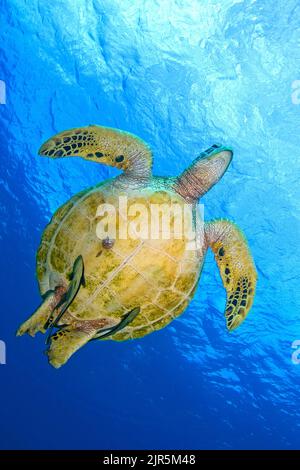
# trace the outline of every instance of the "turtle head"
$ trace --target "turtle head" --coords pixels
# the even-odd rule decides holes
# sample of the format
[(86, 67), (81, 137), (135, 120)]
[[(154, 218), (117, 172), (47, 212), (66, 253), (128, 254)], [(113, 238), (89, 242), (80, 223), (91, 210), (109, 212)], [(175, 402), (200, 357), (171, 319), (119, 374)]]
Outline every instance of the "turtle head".
[(93, 125), (90, 126), (67, 130), (53, 136), (42, 145), (39, 150), (39, 155), (47, 156), (53, 158), (59, 158), (75, 156), (112, 166), (124, 171), (125, 175), (130, 175), (137, 178), (147, 178), (151, 176), (152, 156), (150, 149), (142, 140), (131, 134), (116, 129)]
[(216, 184), (226, 171), (232, 159), (233, 153), (231, 149), (218, 144), (215, 144), (203, 152), (196, 159), (176, 180), (174, 189), (189, 202), (193, 202), (196, 201), (206, 193), (212, 186)]

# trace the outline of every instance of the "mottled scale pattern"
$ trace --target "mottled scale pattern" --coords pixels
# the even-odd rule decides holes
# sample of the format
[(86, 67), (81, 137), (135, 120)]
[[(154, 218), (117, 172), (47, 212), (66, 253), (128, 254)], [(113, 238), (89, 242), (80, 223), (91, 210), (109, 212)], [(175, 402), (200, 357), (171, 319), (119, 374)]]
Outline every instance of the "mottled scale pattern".
[(59, 158), (73, 156), (79, 156), (88, 160), (99, 162), (113, 166), (123, 170), (130, 170), (137, 174), (149, 173), (152, 163), (152, 155), (148, 146), (139, 138), (129, 133), (110, 128), (105, 128), (101, 126), (91, 125), (90, 126), (64, 131), (51, 138), (42, 145), (39, 152), (42, 155), (53, 158)]
[(211, 247), (220, 270), (222, 280), (227, 293), (227, 300), (225, 314), (228, 329), (232, 330), (238, 327), (240, 323), (244, 320), (252, 305), (254, 297), (257, 276), (253, 260), (244, 237), (242, 233), (236, 225), (225, 220), (220, 220), (215, 222), (211, 222), (206, 226), (207, 235), (211, 243)]
[(241, 277), (237, 282), (235, 291), (231, 291), (228, 296), (225, 313), (225, 314), (229, 329), (232, 325), (234, 320), (234, 311), (236, 310), (238, 315), (245, 317), (246, 313), (251, 307), (253, 300), (254, 293), (254, 289), (253, 285), (251, 281), (248, 277)]

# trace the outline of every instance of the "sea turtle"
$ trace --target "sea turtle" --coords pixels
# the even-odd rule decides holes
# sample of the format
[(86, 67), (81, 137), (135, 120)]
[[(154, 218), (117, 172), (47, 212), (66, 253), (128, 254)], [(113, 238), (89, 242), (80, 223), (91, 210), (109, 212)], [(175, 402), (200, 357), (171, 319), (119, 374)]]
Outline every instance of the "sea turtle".
[[(129, 133), (106, 127), (92, 125), (85, 127), (64, 131), (47, 140), (38, 151), (40, 155), (55, 158), (74, 156), (116, 167), (124, 172), (76, 195), (58, 209), (45, 229), (37, 255), (37, 275), (43, 302), (30, 318), (18, 328), (18, 335), (50, 331), (47, 341), (49, 362), (55, 367), (63, 365), (74, 352), (91, 340), (123, 340), (141, 337), (165, 326), (182, 313), (192, 299), (201, 273), (204, 257), (209, 246), (213, 251), (227, 295), (225, 315), (228, 329), (233, 330), (244, 320), (251, 307), (254, 296), (257, 276), (253, 260), (244, 237), (235, 224), (221, 219), (202, 224), (199, 216), (198, 201), (222, 176), (230, 164), (233, 153), (229, 148), (216, 144), (200, 154), (192, 164), (178, 177), (158, 177), (152, 175), (152, 155), (148, 146), (140, 139)], [(186, 207), (190, 209), (190, 227), (195, 231), (195, 243), (184, 229), (179, 234), (175, 214), (169, 208), (182, 209)], [(159, 225), (159, 229), (155, 236), (148, 229), (146, 237), (138, 228), (153, 217), (152, 207), (160, 209), (158, 224), (162, 222), (164, 216), (171, 213), (166, 226)], [(115, 223), (115, 234), (105, 236), (104, 232)], [(120, 206), (121, 200), (127, 204), (127, 215)], [(99, 237), (99, 223), (102, 223), (102, 231)]]

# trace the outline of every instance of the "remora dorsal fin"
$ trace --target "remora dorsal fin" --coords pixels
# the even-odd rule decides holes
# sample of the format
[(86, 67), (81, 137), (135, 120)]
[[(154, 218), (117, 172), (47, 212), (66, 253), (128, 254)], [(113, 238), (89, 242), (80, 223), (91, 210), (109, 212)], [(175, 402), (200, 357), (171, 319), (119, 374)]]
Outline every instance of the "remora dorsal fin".
[[(132, 309), (129, 313), (125, 314), (119, 324), (114, 327), (107, 329), (99, 330), (96, 334), (99, 336), (96, 336), (92, 339), (103, 339), (114, 334), (123, 329), (130, 323), (134, 320), (134, 318), (138, 315), (140, 311), (140, 307), (135, 307), (137, 308)], [(103, 331), (108, 331), (103, 334), (101, 336), (101, 332), (105, 332)]]
[(81, 285), (85, 283), (84, 278), (84, 266), (83, 259), (80, 254), (76, 259), (74, 263), (71, 277), (72, 278), (67, 291), (64, 297), (64, 302), (60, 305), (61, 309), (54, 321), (52, 322), (50, 331), (45, 344), (48, 344), (53, 328), (58, 326), (60, 320), (73, 301), (77, 294)]

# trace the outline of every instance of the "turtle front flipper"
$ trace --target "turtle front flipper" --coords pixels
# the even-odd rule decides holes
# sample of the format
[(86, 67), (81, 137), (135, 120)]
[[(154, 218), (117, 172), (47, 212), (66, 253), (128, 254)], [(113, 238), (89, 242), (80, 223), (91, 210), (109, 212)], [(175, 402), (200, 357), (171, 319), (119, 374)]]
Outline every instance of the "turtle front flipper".
[(257, 277), (255, 266), (247, 243), (242, 233), (237, 226), (230, 222), (225, 220), (216, 220), (205, 225), (205, 237), (207, 245), (211, 248), (214, 253), (220, 272), (223, 283), (227, 293), (227, 300), (225, 313), (228, 329), (233, 330), (239, 326), (246, 317), (252, 305), (254, 297)]
[(115, 167), (124, 171), (126, 176), (144, 180), (150, 178), (152, 167), (152, 152), (144, 141), (130, 133), (111, 128), (93, 125), (90, 126), (67, 130), (57, 134), (45, 142), (39, 150), (39, 154), (45, 156), (52, 158), (59, 158), (75, 156), (81, 157), (87, 160), (93, 161)]
[(19, 328), (16, 334), (17, 336), (21, 336), (26, 333), (33, 336), (38, 332), (46, 333), (45, 332), (47, 328), (45, 325), (51, 316), (53, 311), (56, 307), (56, 306), (60, 301), (64, 294), (64, 288), (60, 286), (53, 291), (52, 290), (47, 292), (44, 297), (44, 301), (42, 303), (35, 312), (31, 315), (29, 319), (24, 322)]

